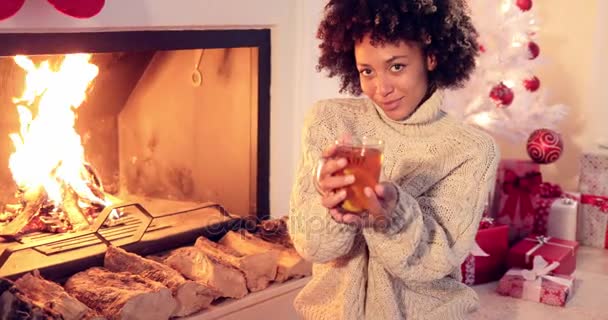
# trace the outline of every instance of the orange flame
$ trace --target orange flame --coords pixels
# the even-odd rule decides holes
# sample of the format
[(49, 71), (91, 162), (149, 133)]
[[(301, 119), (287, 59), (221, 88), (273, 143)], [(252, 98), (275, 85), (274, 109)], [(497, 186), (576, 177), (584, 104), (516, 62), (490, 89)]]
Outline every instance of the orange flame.
[[(95, 196), (87, 186), (88, 176), (85, 167), (84, 149), (79, 135), (74, 128), (76, 116), (75, 111), (85, 101), (88, 87), (98, 74), (98, 67), (90, 62), (91, 54), (71, 54), (66, 56), (57, 70), (52, 70), (49, 62), (45, 61), (37, 66), (26, 56), (15, 56), (14, 61), (27, 72), (24, 91), (21, 97), (14, 100), (20, 119), (20, 132), (9, 134), (16, 151), (9, 157), (9, 166), (16, 184), (23, 190), (42, 186), (50, 200), (60, 206), (62, 199), (61, 185), (69, 185), (79, 196), (101, 204), (106, 204), (105, 201)], [(32, 108), (37, 105), (37, 115), (33, 115)]]

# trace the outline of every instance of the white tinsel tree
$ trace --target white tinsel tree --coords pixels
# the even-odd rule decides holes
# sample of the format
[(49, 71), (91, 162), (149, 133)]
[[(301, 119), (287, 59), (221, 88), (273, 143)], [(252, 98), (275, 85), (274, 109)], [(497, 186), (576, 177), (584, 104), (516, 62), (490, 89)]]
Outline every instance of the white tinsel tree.
[(537, 66), (543, 61), (539, 46), (535, 41), (538, 29), (537, 22), (531, 0), (468, 0), (472, 15), (473, 22), (479, 34), (480, 54), (477, 60), (477, 68), (464, 88), (447, 92), (449, 104), (446, 111), (463, 121), (480, 127), (495, 136), (505, 138), (516, 144), (526, 140), (532, 132), (539, 128), (556, 129), (559, 121), (567, 114), (567, 107), (561, 104), (547, 105), (547, 90), (543, 88), (541, 79), (534, 73)]

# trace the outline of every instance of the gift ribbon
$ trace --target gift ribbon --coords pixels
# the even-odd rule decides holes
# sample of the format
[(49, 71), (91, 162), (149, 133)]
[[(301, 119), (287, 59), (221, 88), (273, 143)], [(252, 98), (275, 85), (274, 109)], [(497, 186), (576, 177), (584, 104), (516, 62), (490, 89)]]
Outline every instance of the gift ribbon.
[[(602, 212), (604, 213), (608, 213), (608, 197), (602, 196), (592, 195), (586, 194), (582, 194), (581, 197), (581, 203), (591, 205), (597, 208)], [(604, 248), (608, 248), (608, 226), (607, 226), (604, 243)]]
[(536, 256), (533, 262), (533, 266), (531, 270), (523, 269), (512, 269), (507, 271), (506, 275), (520, 276), (525, 280), (523, 286), (522, 298), (534, 301), (539, 301), (541, 297), (542, 285), (542, 280), (544, 279), (571, 288), (574, 282), (570, 279), (562, 278), (549, 275), (549, 273), (557, 268), (560, 263), (555, 261), (550, 264), (541, 256)]
[(494, 218), (485, 216), (486, 217), (482, 217), (480, 223), (480, 229), (485, 229), (489, 228), (494, 225)]
[(534, 171), (529, 172), (522, 176), (518, 176), (513, 170), (505, 169), (504, 180), (502, 187), (503, 191), (507, 196), (501, 215), (509, 215), (512, 221), (515, 217), (517, 206), (519, 204), (521, 213), (520, 218), (523, 219), (534, 214), (534, 207), (532, 201), (532, 195), (537, 193), (542, 181), (542, 177), (540, 172)]
[(549, 245), (553, 245), (562, 247), (567, 248), (571, 250), (573, 255), (574, 255), (574, 246), (570, 246), (565, 244), (553, 242), (550, 241), (551, 237), (543, 236), (537, 236), (534, 238), (528, 237), (523, 240), (537, 242), (537, 245), (533, 247), (527, 252), (526, 251), (525, 259), (525, 263), (528, 264), (530, 260), (530, 256), (537, 250), (546, 244)]
[(591, 205), (597, 208), (601, 211), (605, 213), (608, 213), (608, 197), (600, 196), (596, 195), (582, 194), (581, 197), (581, 203)]

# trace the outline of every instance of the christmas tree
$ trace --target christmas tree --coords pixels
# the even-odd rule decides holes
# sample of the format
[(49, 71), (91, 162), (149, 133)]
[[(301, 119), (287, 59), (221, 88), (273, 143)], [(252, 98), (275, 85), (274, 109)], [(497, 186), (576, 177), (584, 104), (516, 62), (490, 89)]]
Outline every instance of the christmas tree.
[(551, 105), (547, 103), (548, 93), (542, 85), (541, 80), (534, 72), (536, 68), (543, 60), (539, 44), (535, 40), (538, 29), (537, 20), (535, 16), (532, 0), (468, 0), (473, 21), (477, 29), (480, 54), (477, 60), (477, 68), (464, 88), (447, 92), (448, 107), (447, 112), (467, 123), (480, 127), (495, 136), (505, 138), (515, 143), (523, 143), (537, 128), (556, 129), (559, 122), (567, 113), (567, 107), (561, 104)]

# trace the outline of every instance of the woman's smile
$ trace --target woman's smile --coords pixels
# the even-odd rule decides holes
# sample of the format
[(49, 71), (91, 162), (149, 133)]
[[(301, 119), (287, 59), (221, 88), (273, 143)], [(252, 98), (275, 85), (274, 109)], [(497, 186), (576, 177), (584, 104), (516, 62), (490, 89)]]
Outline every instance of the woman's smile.
[(389, 112), (394, 110), (398, 108), (403, 98), (404, 97), (402, 97), (395, 99), (391, 100), (387, 100), (380, 103), (380, 105), (385, 112)]

